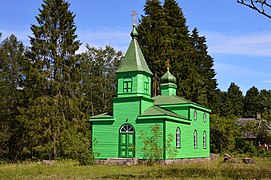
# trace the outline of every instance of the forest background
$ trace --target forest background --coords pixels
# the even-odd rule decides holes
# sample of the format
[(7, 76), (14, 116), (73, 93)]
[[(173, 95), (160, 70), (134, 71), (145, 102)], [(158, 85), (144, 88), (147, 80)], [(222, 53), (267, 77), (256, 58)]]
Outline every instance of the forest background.
[[(0, 159), (4, 161), (14, 161), (30, 159), (75, 159), (79, 160), (92, 158), (91, 149), (89, 116), (111, 111), (112, 98), (115, 96), (116, 86), (115, 72), (124, 56), (123, 52), (117, 51), (112, 47), (107, 45), (103, 48), (93, 47), (87, 44), (85, 52), (77, 53), (80, 43), (76, 33), (75, 14), (69, 10), (70, 4), (63, 0), (44, 0), (36, 19), (36, 25), (30, 25), (33, 35), (30, 39), (30, 46), (26, 47), (15, 35), (11, 35), (7, 38), (1, 41), (0, 48), (0, 134)], [(257, 148), (257, 142), (271, 144), (271, 135), (269, 129), (271, 118), (271, 90), (264, 89), (259, 91), (256, 86), (251, 87), (244, 95), (237, 84), (231, 83), (226, 93), (218, 89), (214, 67), (214, 60), (208, 53), (208, 48), (205, 36), (200, 36), (197, 28), (189, 30), (186, 24), (186, 20), (182, 11), (175, 0), (166, 0), (163, 4), (157, 0), (147, 0), (144, 8), (144, 12), (138, 25), (139, 42), (148, 65), (153, 73), (152, 96), (159, 95), (159, 79), (166, 70), (165, 60), (169, 59), (171, 64), (171, 73), (176, 77), (178, 86), (177, 95), (212, 109), (211, 122), (211, 152), (216, 153), (230, 152), (247, 153), (253, 155), (271, 155), (267, 152)], [(237, 122), (237, 117), (254, 118), (257, 113), (261, 114), (262, 125), (260, 129), (258, 124), (253, 122), (240, 126)], [(243, 133), (255, 134), (257, 141), (244, 141)]]

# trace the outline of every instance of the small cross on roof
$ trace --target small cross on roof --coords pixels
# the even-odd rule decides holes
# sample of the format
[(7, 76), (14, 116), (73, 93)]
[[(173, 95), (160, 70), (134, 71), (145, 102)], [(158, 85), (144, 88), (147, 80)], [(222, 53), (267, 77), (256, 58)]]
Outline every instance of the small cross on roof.
[(170, 60), (168, 58), (165, 62), (165, 65), (167, 68), (168, 71), (170, 67)]
[(137, 20), (137, 16), (138, 14), (136, 10), (133, 10), (131, 15), (133, 18), (133, 26), (136, 26)]

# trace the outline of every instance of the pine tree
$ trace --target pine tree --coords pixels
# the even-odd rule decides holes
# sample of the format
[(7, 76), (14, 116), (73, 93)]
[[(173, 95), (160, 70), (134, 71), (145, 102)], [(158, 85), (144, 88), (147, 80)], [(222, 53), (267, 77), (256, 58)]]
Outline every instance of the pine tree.
[(255, 117), (256, 115), (256, 113), (260, 113), (261, 111), (260, 106), (260, 94), (259, 90), (255, 87), (253, 86), (247, 91), (245, 96), (244, 99), (244, 116), (247, 117)]
[(167, 58), (165, 54), (167, 48), (162, 41), (167, 40), (163, 37), (166, 35), (165, 29), (167, 24), (164, 18), (164, 13), (163, 8), (159, 0), (147, 0), (147, 1), (144, 7), (145, 15), (146, 16), (142, 16), (142, 19), (138, 28), (139, 37), (138, 40), (147, 63), (151, 71), (154, 73), (152, 89), (152, 95), (157, 96), (159, 93), (159, 87), (160, 85), (159, 80), (163, 73), (163, 69), (165, 73), (165, 62)]
[[(76, 158), (70, 152), (77, 153), (65, 148), (76, 149), (76, 145), (73, 141), (82, 142), (88, 139), (88, 132), (85, 115), (79, 108), (82, 102), (81, 97), (82, 93), (80, 85), (80, 72), (78, 59), (76, 58), (75, 53), (79, 48), (80, 44), (75, 33), (76, 29), (74, 21), (75, 15), (69, 9), (70, 4), (62, 0), (44, 0), (38, 15), (36, 18), (38, 25), (32, 25), (31, 28), (33, 35), (30, 39), (31, 46), (27, 56), (27, 61), (25, 61), (25, 69), (24, 96), (28, 98), (25, 102), (26, 106), (20, 109), (22, 114), (19, 119), (23, 124), (25, 130), (23, 137), (24, 153), (29, 156), (40, 158), (47, 158), (54, 159), (58, 156)], [(77, 132), (82, 134), (79, 139), (71, 138), (77, 135)]]
[(83, 86), (84, 102), (84, 109), (85, 113), (93, 116), (102, 113), (108, 112), (112, 112), (112, 99), (116, 92), (116, 81), (115, 72), (118, 67), (123, 56), (121, 51), (115, 51), (111, 46), (106, 46), (105, 49), (99, 48), (91, 47), (87, 45), (87, 51), (81, 54), (81, 71), (83, 75), (82, 82)]
[(199, 36), (199, 32), (198, 32), (197, 28), (194, 28), (190, 37), (191, 43), (195, 52), (194, 54), (193, 52), (193, 58), (197, 71), (200, 75), (200, 79), (202, 79), (202, 83), (200, 87), (202, 93), (199, 93), (199, 96), (197, 102), (198, 102), (209, 107), (211, 107), (211, 109), (215, 109), (216, 104), (217, 102), (216, 97), (216, 93), (217, 83), (215, 77), (215, 72), (213, 68), (214, 64), (213, 58), (209, 55), (208, 54), (208, 48), (206, 44), (206, 40), (204, 36)]
[(20, 131), (16, 129), (20, 127), (16, 119), (18, 112), (17, 108), (19, 103), (20, 91), (21, 88), (20, 85), (22, 78), (22, 69), (21, 62), (24, 58), (23, 54), (25, 49), (22, 42), (18, 41), (15, 35), (11, 35), (11, 36), (5, 39), (0, 45), (0, 95), (0, 125), (1, 129), (0, 134), (0, 158), (6, 158), (13, 159), (15, 156), (17, 148), (16, 143), (18, 139)]
[[(180, 86), (180, 83), (185, 84), (189, 84), (189, 82), (182, 81), (192, 74), (188, 73), (193, 70), (192, 64), (190, 64), (188, 59), (186, 58), (190, 56), (189, 54), (192, 49), (189, 45), (189, 38), (187, 26), (185, 24), (186, 20), (183, 16), (182, 12), (175, 1), (169, 0), (165, 1), (164, 6), (161, 5), (160, 1), (156, 0), (152, 1), (151, 0), (146, 2), (145, 9), (145, 16), (143, 16), (140, 24), (138, 28), (139, 34), (139, 42), (142, 46), (142, 50), (146, 60), (151, 70), (154, 74), (153, 89), (153, 96), (158, 95), (159, 91), (159, 78), (166, 72), (165, 62), (168, 58), (171, 62), (171, 71), (178, 80), (177, 84)], [(182, 88), (184, 87), (179, 87), (177, 94), (181, 95), (186, 96), (185, 92), (187, 91)], [(187, 87), (187, 90), (192, 88)]]
[(268, 90), (264, 89), (260, 91), (260, 112), (271, 112), (271, 90)]
[(222, 108), (221, 115), (224, 116), (242, 116), (243, 112), (243, 97), (242, 92), (239, 87), (235, 83), (231, 83), (226, 94), (226, 98)]
[(164, 6), (164, 14), (167, 24), (167, 30), (164, 38), (168, 40), (163, 42), (168, 42), (166, 53), (165, 53), (169, 58), (171, 60), (172, 68), (171, 70), (178, 82), (177, 83), (178, 87), (177, 91), (177, 95), (185, 97), (185, 98), (195, 102), (200, 102), (199, 95), (203, 94), (200, 87), (202, 83), (201, 79), (194, 62), (193, 61), (193, 54), (195, 53), (190, 43), (190, 40), (188, 28), (186, 25), (186, 20), (183, 14), (181, 9), (178, 5), (175, 0), (165, 0)]
[[(185, 19), (181, 9), (178, 5), (175, 0), (165, 0), (163, 7), (158, 0), (147, 1), (144, 9), (145, 13), (138, 28), (139, 34), (139, 40), (143, 53), (150, 68), (153, 73), (155, 78), (153, 82), (153, 91), (152, 95), (157, 95), (159, 91), (159, 78), (166, 72), (165, 60), (169, 59), (171, 62), (171, 73), (176, 77), (178, 86), (177, 95), (185, 97), (187, 99), (206, 105), (212, 104), (208, 101), (208, 97), (213, 96), (217, 84), (214, 78), (213, 62), (212, 58), (208, 55), (204, 37), (199, 37), (197, 31), (190, 37), (188, 28), (187, 28)], [(207, 62), (197, 64), (201, 59), (198, 58), (204, 58), (201, 60)], [(205, 67), (200, 67), (203, 63)]]

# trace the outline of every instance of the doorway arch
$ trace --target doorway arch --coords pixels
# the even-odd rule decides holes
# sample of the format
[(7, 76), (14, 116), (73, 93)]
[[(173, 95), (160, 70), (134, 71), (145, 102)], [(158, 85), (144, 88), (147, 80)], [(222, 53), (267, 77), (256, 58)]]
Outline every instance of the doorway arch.
[(135, 156), (135, 131), (134, 127), (130, 124), (125, 124), (121, 126), (119, 132), (119, 157), (124, 158), (134, 158)]

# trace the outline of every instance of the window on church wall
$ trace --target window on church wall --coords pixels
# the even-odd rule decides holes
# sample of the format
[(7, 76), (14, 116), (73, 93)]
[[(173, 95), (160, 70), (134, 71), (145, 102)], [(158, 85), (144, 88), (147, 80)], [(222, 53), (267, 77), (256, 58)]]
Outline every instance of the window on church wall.
[(146, 76), (144, 82), (144, 92), (145, 94), (149, 94), (149, 80)]
[(197, 131), (195, 129), (194, 134), (194, 147), (196, 150), (197, 146)]
[(206, 131), (204, 131), (203, 134), (203, 147), (205, 150), (207, 146), (206, 145)]
[(176, 131), (176, 147), (179, 148), (181, 147), (181, 133), (180, 128), (177, 128)]
[(123, 88), (123, 92), (132, 92), (132, 78), (128, 77), (127, 77), (125, 79), (124, 77)]
[(128, 124), (124, 124), (120, 129), (120, 132), (123, 133), (133, 133), (134, 131), (134, 129), (132, 125)]
[(203, 119), (205, 123), (207, 119), (207, 117), (206, 112), (205, 114), (204, 112)]
[(193, 116), (194, 116), (194, 120), (197, 120), (197, 111), (195, 109)]
[(149, 84), (150, 83), (146, 82), (144, 84), (144, 93), (147, 94), (149, 93)]

